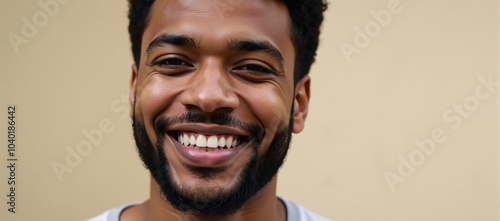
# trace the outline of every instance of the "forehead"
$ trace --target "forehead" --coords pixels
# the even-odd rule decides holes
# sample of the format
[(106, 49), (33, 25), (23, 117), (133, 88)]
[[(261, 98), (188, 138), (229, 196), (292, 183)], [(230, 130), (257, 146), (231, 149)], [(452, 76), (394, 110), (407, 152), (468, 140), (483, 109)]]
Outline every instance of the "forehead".
[(147, 24), (143, 34), (142, 48), (143, 52), (151, 40), (164, 33), (183, 35), (189, 36), (198, 41), (202, 45), (210, 44), (235, 39), (247, 39), (266, 40), (270, 42), (281, 50), (288, 50), (287, 47), (292, 46), (289, 24), (289, 17), (287, 8), (282, 2), (270, 0), (224, 0), (220, 1), (212, 0), (156, 0), (151, 9)]

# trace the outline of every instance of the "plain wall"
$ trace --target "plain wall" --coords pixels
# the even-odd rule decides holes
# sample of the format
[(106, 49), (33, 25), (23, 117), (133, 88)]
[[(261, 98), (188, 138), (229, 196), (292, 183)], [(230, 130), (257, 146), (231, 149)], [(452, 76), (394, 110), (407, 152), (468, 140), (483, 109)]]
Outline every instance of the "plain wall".
[[(310, 73), (312, 79), (310, 111), (304, 132), (294, 136), (289, 156), (279, 175), (278, 194), (337, 221), (415, 221), (419, 220), (499, 221), (499, 175), (498, 84), (487, 87), (482, 86), (488, 79), (499, 83), (498, 60), (498, 1), (364, 0), (333, 0), (326, 15), (317, 60)], [(0, 0), (0, 68), (0, 166), (0, 220), (83, 220), (128, 202), (147, 200), (149, 192), (149, 175), (142, 165), (135, 150), (128, 113), (128, 94), (132, 60), (127, 30), (127, 1), (92, 1), (60, 0), (59, 8), (48, 16), (39, 3), (51, 0), (29, 1), (14, 1)], [(16, 214), (7, 213), (8, 176), (7, 159), (7, 106), (17, 104), (16, 117), (17, 129)], [(92, 145), (81, 158), (65, 158), (86, 142)], [(37, 31), (23, 34), (24, 18), (32, 22), (34, 16), (38, 21)], [(100, 129), (105, 124), (102, 139), (90, 140), (84, 133)], [(26, 40), (16, 47), (9, 39), (14, 33)], [(58, 178), (53, 165), (66, 165), (68, 170)], [(391, 14), (390, 18), (382, 16), (382, 9)]]

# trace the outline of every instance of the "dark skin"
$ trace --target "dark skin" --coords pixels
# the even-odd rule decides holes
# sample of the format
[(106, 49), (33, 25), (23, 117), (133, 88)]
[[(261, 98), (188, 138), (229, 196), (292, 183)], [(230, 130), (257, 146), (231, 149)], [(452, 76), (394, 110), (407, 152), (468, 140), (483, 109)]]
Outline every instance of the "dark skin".
[[(223, 112), (228, 113), (243, 122), (258, 124), (265, 128), (265, 135), (259, 148), (259, 155), (269, 149), (269, 144), (278, 130), (287, 127), (291, 114), (293, 118), (293, 133), (302, 132), (308, 109), (310, 80), (307, 75), (294, 84), (293, 73), (294, 69), (295, 49), (290, 36), (288, 11), (285, 5), (278, 1), (238, 1), (222, 2), (226, 7), (215, 7), (212, 1), (181, 0), (183, 1), (158, 1), (154, 3), (148, 24), (143, 34), (141, 58), (139, 69), (134, 63), (131, 81), (131, 105), (135, 104), (135, 113), (137, 120), (144, 124), (150, 141), (155, 144), (158, 140), (154, 130), (154, 122), (160, 116), (176, 116), (190, 110), (210, 114)], [(179, 152), (179, 144), (174, 137), (166, 135), (163, 146), (171, 168), (174, 180), (178, 185), (193, 191), (193, 195), (200, 193), (209, 196), (220, 189), (227, 190), (235, 186), (242, 171), (252, 154), (251, 148), (252, 140), (242, 144), (222, 160), (216, 151), (205, 154), (203, 159)], [(235, 213), (224, 217), (216, 217), (201, 213), (195, 214), (183, 214), (171, 206), (162, 196), (160, 188), (155, 180), (151, 179), (150, 199), (139, 205), (125, 210), (119, 218), (124, 221), (189, 220), (286, 220), (286, 210), (281, 201), (276, 198), (277, 175), (239, 210)], [(178, 125), (168, 130), (201, 134), (208, 136), (249, 136), (246, 131), (207, 123), (197, 123), (186, 125)], [(225, 169), (209, 177), (199, 177), (184, 166)], [(235, 46), (243, 42), (251, 42), (266, 46), (265, 48), (248, 50)], [(161, 44), (151, 44), (162, 36), (169, 36), (181, 41), (161, 41)], [(294, 103), (293, 113), (289, 112)]]

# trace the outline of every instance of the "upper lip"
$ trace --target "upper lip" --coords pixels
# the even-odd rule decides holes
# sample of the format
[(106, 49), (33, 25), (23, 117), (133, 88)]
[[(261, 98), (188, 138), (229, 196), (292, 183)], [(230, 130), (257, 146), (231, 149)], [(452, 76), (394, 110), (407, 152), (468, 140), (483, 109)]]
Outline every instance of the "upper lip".
[(242, 129), (233, 127), (228, 127), (214, 124), (198, 123), (195, 123), (191, 124), (183, 124), (175, 125), (166, 129), (167, 133), (169, 132), (178, 131), (183, 131), (197, 133), (207, 135), (234, 135), (239, 136), (246, 137), (250, 136), (248, 132)]

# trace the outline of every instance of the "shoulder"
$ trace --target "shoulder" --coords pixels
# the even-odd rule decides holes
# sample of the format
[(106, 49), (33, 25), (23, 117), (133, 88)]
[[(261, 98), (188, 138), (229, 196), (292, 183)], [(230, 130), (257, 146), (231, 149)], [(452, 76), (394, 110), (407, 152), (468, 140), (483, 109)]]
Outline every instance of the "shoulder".
[(101, 214), (90, 219), (86, 220), (87, 221), (119, 221), (119, 217), (122, 211), (129, 207), (140, 204), (135, 202), (136, 203), (132, 203), (126, 204), (120, 207), (115, 208), (108, 210)]
[(285, 205), (286, 206), (287, 214), (287, 221), (331, 221), (333, 220), (324, 217), (313, 212), (294, 202), (280, 198)]
[[(313, 212), (294, 202), (281, 198), (279, 199), (285, 204), (287, 212), (287, 217), (288, 217), (287, 221), (331, 221), (331, 219), (326, 218)], [(119, 217), (122, 211), (131, 206), (137, 205), (139, 203), (130, 203), (120, 207), (114, 208), (107, 211), (99, 215), (87, 220), (88, 221), (119, 221)]]

